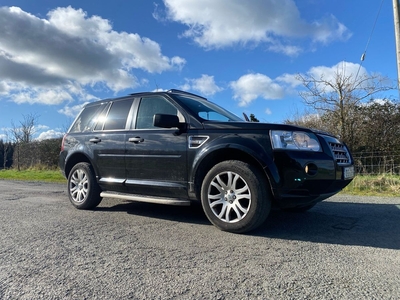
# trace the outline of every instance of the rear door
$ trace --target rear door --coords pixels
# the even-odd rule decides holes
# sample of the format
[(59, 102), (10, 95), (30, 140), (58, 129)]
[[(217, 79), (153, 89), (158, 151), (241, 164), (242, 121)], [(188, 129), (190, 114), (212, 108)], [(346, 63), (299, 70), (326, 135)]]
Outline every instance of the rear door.
[(97, 167), (99, 182), (103, 189), (107, 190), (108, 188), (124, 192), (126, 189), (124, 183), (126, 178), (125, 163), (125, 149), (127, 129), (126, 128), (131, 119), (130, 115), (133, 99), (126, 99), (113, 101), (110, 107), (99, 116), (99, 119), (92, 137), (88, 140), (90, 141)]
[(176, 128), (158, 128), (153, 126), (153, 119), (155, 114), (169, 114), (178, 116), (181, 122), (185, 122), (183, 115), (170, 100), (161, 96), (152, 96), (141, 97), (136, 109), (137, 114), (132, 121), (132, 130), (127, 133), (126, 154), (126, 171), (127, 177), (126, 184), (130, 192), (157, 196), (176, 197), (187, 197), (187, 134)]

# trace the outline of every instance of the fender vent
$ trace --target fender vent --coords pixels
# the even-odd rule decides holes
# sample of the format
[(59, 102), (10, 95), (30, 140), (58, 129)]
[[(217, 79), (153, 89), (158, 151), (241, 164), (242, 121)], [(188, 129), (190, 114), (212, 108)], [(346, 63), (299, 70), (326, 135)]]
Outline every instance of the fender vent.
[(189, 144), (189, 148), (198, 148), (202, 146), (209, 138), (209, 136), (189, 136), (188, 142)]

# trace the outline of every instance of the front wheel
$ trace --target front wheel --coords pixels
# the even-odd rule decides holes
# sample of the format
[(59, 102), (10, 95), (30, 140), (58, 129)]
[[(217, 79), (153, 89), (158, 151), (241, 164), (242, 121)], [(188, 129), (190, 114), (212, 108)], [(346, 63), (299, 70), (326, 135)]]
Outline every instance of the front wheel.
[(81, 209), (93, 209), (100, 203), (102, 199), (100, 195), (100, 188), (97, 183), (95, 179), (94, 173), (89, 163), (82, 162), (75, 165), (69, 174), (68, 179), (68, 194), (70, 201), (76, 208)]
[(231, 160), (222, 162), (214, 166), (207, 174), (204, 179), (201, 190), (201, 200), (204, 211), (210, 222), (220, 229), (226, 231), (238, 233), (243, 233), (254, 229), (262, 224), (268, 216), (271, 206), (271, 195), (265, 175), (258, 169), (251, 165), (241, 161)]

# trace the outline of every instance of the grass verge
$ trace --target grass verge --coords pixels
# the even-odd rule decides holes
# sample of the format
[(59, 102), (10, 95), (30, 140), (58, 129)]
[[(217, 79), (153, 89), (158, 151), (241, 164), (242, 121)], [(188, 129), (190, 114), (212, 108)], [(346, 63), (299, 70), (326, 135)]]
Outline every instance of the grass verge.
[(16, 180), (33, 181), (53, 182), (56, 183), (65, 183), (66, 179), (62, 175), (61, 170), (53, 170), (33, 169), (21, 170), (19, 171), (15, 169), (9, 169), (5, 170), (0, 170), (0, 179)]
[(343, 193), (354, 195), (369, 196), (387, 196), (391, 197), (393, 196), (400, 197), (400, 175), (379, 174), (381, 175), (357, 175), (353, 180), (342, 192)]

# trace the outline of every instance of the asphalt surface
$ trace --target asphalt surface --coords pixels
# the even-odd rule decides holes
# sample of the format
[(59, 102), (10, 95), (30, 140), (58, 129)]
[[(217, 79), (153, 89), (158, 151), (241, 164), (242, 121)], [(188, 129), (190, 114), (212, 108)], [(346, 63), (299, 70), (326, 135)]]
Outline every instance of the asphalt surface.
[(0, 299), (400, 299), (400, 198), (335, 196), (321, 203), (306, 213), (297, 214), (278, 211), (272, 211), (267, 223), (257, 231), (244, 235), (232, 234), (220, 231), (209, 223), (199, 206), (175, 207), (124, 201), (106, 198), (95, 211), (79, 211), (68, 202), (65, 185), (0, 180)]

